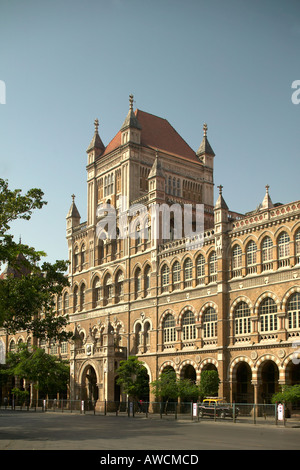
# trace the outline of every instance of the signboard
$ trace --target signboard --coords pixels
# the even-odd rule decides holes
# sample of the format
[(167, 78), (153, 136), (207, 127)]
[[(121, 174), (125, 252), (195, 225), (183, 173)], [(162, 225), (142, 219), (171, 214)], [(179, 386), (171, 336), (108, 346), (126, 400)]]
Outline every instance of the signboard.
[(197, 417), (197, 410), (198, 404), (197, 403), (193, 403), (193, 416), (196, 417)]

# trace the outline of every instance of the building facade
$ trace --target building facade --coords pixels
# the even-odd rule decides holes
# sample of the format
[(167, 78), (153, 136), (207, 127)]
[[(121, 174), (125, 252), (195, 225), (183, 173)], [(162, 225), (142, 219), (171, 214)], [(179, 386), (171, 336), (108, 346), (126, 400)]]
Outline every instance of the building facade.
[[(223, 196), (223, 188), (219, 185), (219, 197), (214, 203), (214, 153), (207, 139), (207, 125), (203, 127), (203, 138), (196, 153), (166, 120), (140, 110), (133, 110), (133, 97), (130, 96), (129, 111), (121, 128), (106, 147), (99, 136), (99, 122), (95, 120), (95, 132), (87, 151), (87, 220), (82, 222), (73, 196), (67, 219), (66, 233), (70, 266), (68, 274), (70, 285), (58, 300), (58, 311), (69, 315), (69, 328), (74, 334), (74, 341), (53, 347), (55, 352), (70, 360), (71, 368), (70, 398), (119, 401), (122, 395), (116, 381), (119, 362), (134, 354), (146, 367), (150, 383), (166, 368), (172, 367), (178, 376), (199, 382), (201, 370), (217, 369), (220, 380), (219, 395), (236, 402), (267, 403), (280, 385), (300, 383), (300, 201), (284, 204), (273, 204), (267, 187), (261, 205), (251, 213), (239, 214), (229, 210)], [(190, 243), (184, 232), (179, 237), (178, 224), (186, 206), (191, 209), (193, 230), (197, 221), (197, 209), (201, 205), (203, 232)], [(152, 208), (172, 207), (172, 211), (160, 212), (154, 218)], [(162, 232), (161, 227), (169, 215), (168, 233)], [(6, 348), (19, 341), (16, 337), (8, 339)], [(149, 400), (155, 400), (150, 391)]]

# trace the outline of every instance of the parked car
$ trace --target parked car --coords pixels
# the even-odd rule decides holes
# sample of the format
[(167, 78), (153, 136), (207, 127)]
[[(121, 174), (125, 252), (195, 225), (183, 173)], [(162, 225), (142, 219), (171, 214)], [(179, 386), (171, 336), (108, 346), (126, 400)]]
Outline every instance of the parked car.
[[(213, 417), (215, 416), (224, 419), (227, 417), (233, 418), (233, 407), (229, 404), (228, 404), (224, 398), (212, 397), (211, 398), (207, 398), (203, 400), (203, 401), (199, 406), (198, 412), (200, 418), (207, 416)], [(239, 414), (239, 409), (235, 406), (235, 417)]]

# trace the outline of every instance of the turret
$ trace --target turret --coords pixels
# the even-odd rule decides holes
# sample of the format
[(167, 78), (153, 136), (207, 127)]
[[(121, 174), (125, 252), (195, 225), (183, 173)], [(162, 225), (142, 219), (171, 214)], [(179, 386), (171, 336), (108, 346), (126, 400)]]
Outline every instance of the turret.
[(141, 142), (141, 126), (133, 110), (133, 97), (132, 93), (129, 97), (129, 102), (130, 104), (129, 111), (123, 124), (121, 128), (121, 141), (123, 145), (129, 142), (140, 144)]
[(208, 139), (207, 138), (207, 126), (206, 122), (203, 126), (203, 138), (199, 148), (197, 152), (196, 153), (200, 161), (202, 161), (204, 165), (212, 169), (213, 169), (213, 163), (215, 154), (212, 148), (209, 143)]

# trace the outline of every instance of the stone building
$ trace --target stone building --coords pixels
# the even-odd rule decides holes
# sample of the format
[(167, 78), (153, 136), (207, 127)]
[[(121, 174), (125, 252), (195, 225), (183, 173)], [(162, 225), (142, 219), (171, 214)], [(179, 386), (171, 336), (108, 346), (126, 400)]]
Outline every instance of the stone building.
[[(133, 97), (130, 96), (129, 111), (121, 128), (108, 145), (104, 145), (99, 134), (99, 122), (95, 120), (95, 132), (87, 151), (87, 216), (83, 223), (73, 196), (67, 219), (67, 239), (70, 268), (68, 274), (70, 285), (58, 300), (57, 310), (70, 316), (69, 328), (74, 332), (75, 340), (69, 344), (54, 346), (59, 354), (71, 360), (71, 382), (70, 395), (72, 399), (120, 400), (120, 390), (116, 383), (116, 372), (121, 360), (135, 354), (145, 365), (151, 382), (157, 378), (165, 368), (172, 367), (178, 376), (198, 381), (202, 370), (213, 369), (218, 371), (220, 382), (219, 395), (230, 401), (256, 403), (268, 402), (280, 385), (300, 383), (300, 220), (300, 201), (273, 205), (268, 188), (260, 205), (252, 213), (240, 214), (229, 210), (223, 196), (223, 188), (219, 185), (219, 197), (214, 203), (214, 153), (208, 141), (206, 124), (198, 151), (194, 151), (166, 120), (140, 110), (133, 110)], [(179, 236), (180, 221), (176, 209), (184, 215), (184, 207), (191, 207), (193, 231), (197, 222), (197, 207), (201, 207), (203, 230), (191, 240), (184, 232)], [(173, 211), (159, 212), (155, 219), (151, 208), (172, 207)], [(167, 216), (171, 218), (167, 234), (161, 230)]]

